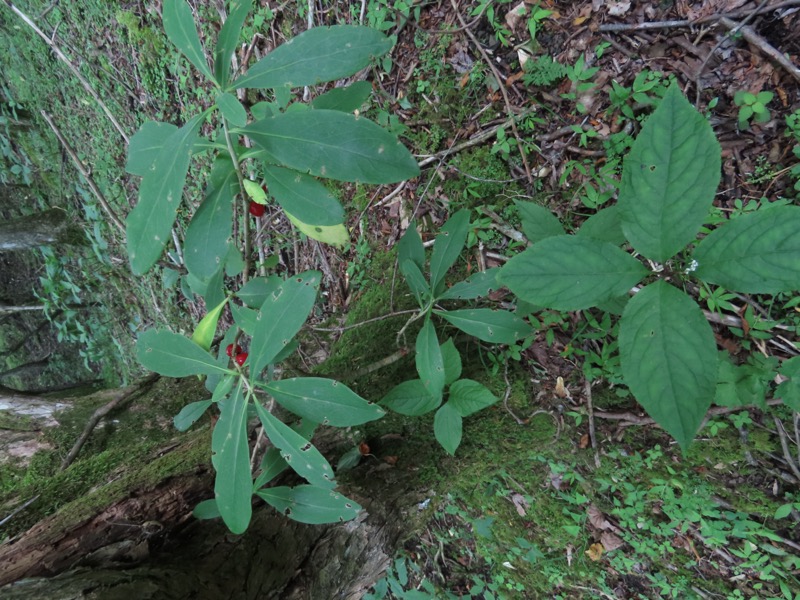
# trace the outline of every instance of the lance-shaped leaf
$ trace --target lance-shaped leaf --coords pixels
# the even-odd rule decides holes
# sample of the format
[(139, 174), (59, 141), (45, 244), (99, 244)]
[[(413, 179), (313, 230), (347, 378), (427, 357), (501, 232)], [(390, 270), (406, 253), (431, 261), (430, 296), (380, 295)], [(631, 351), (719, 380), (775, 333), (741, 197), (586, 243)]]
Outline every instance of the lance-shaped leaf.
[(628, 302), (620, 322), (619, 343), (622, 370), (625, 381), (638, 401), (652, 418), (671, 435), (685, 450), (693, 439), (714, 397), (718, 371), (718, 360), (713, 332), (697, 304), (681, 291), (663, 281), (659, 281), (645, 287)]
[(209, 350), (211, 345), (220, 315), (228, 301), (227, 297), (204, 316), (193, 332), (192, 340), (205, 351)]
[(273, 292), (280, 286), (283, 281), (278, 275), (271, 275), (266, 277), (256, 277), (251, 279), (235, 294), (243, 303), (249, 307), (260, 307)]
[(491, 343), (512, 344), (524, 338), (532, 333), (532, 327), (521, 318), (507, 311), (487, 309), (465, 309), (450, 311), (432, 311), (462, 331), (479, 339)]
[(232, 207), (234, 198), (238, 191), (238, 182), (236, 172), (231, 161), (225, 158), (217, 158), (212, 169), (205, 198), (193, 217), (186, 232), (184, 245), (186, 266), (190, 273), (201, 279), (209, 278), (219, 269), (230, 248), (229, 240), (232, 232)]
[(436, 439), (445, 450), (452, 456), (460, 444), (462, 437), (462, 418), (457, 409), (453, 407), (451, 402), (446, 402), (436, 413), (434, 419), (434, 431)]
[(141, 334), (136, 344), (138, 361), (145, 367), (162, 375), (170, 377), (182, 377), (193, 375), (205, 374), (209, 375), (230, 373), (230, 370), (218, 364), (212, 355), (205, 351), (191, 340), (182, 335), (165, 330), (158, 331), (151, 329)]
[(344, 211), (340, 203), (332, 193), (321, 183), (311, 176), (289, 169), (268, 165), (264, 166), (264, 175), (269, 192), (283, 209), (305, 224), (315, 226), (330, 226), (342, 224), (344, 220)]
[(304, 32), (275, 49), (235, 81), (236, 88), (272, 88), (310, 86), (347, 77), (368, 66), (372, 58), (381, 56), (391, 49), (392, 41), (376, 30), (366, 27), (346, 25), (338, 25), (331, 27), (315, 27)]
[(707, 215), (720, 180), (721, 150), (709, 122), (683, 96), (677, 85), (671, 85), (657, 108), (644, 125), (624, 163), (618, 202), (623, 232), (634, 248), (649, 259), (663, 262), (673, 256), (695, 238)]
[(361, 508), (357, 503), (336, 492), (323, 488), (307, 485), (292, 487), (277, 487), (260, 490), (257, 495), (284, 515), (296, 521), (308, 524), (316, 524), (337, 523), (347, 521), (356, 517)]
[(594, 239), (611, 243), (617, 246), (622, 245), (625, 241), (625, 237), (622, 231), (621, 222), (618, 205), (613, 205), (602, 209), (587, 219), (581, 226), (577, 233), (578, 236), (590, 237)]
[(547, 238), (513, 258), (502, 268), (498, 279), (522, 300), (540, 306), (561, 310), (578, 310), (592, 307), (605, 300), (625, 294), (648, 273), (647, 269), (638, 261), (614, 245), (587, 237), (565, 235)]
[(501, 268), (494, 267), (474, 274), (464, 281), (455, 284), (439, 296), (439, 300), (454, 299), (464, 300), (469, 299), (473, 299), (488, 295), (492, 291), (497, 290), (502, 286), (496, 281)]
[(764, 209), (740, 216), (719, 227), (699, 243), (693, 255), (696, 268), (693, 274), (705, 281), (744, 293), (775, 293), (800, 290), (800, 206), (783, 206)]
[(461, 376), (462, 370), (462, 363), (460, 355), (451, 337), (446, 342), (441, 345), (441, 350), (445, 374), (445, 385), (451, 385)]
[(441, 404), (442, 396), (432, 396), (420, 379), (414, 379), (400, 383), (387, 393), (380, 402), (395, 412), (409, 416), (418, 416), (434, 410)]
[(218, 82), (221, 86), (226, 87), (230, 76), (231, 58), (236, 49), (244, 21), (252, 8), (253, 0), (231, 0), (229, 14), (219, 34), (214, 54), (214, 73)]
[(361, 108), (369, 97), (372, 91), (372, 84), (368, 81), (358, 81), (346, 87), (334, 88), (312, 100), (311, 106), (316, 109), (336, 110), (343, 112), (353, 112)]
[[(233, 380), (233, 371), (231, 375), (225, 376), (221, 374), (208, 375), (205, 382), (205, 386), (207, 390), (213, 393), (212, 400), (216, 402), (229, 393)], [(216, 364), (222, 368), (227, 368), (230, 363), (230, 357), (227, 356), (226, 349), (229, 344), (233, 344), (238, 332), (238, 327), (230, 327), (226, 332), (219, 346), (215, 360)]]
[(236, 97), (227, 92), (222, 92), (216, 96), (216, 103), (224, 118), (230, 122), (234, 127), (244, 127), (247, 122), (247, 114), (245, 109)]
[(162, 16), (165, 33), (170, 40), (190, 62), (210, 80), (214, 82), (214, 78), (208, 65), (204, 50), (200, 41), (194, 21), (191, 8), (184, 0), (164, 0), (162, 8)]
[(208, 499), (197, 504), (191, 514), (198, 520), (207, 520), (221, 517), (215, 500), (213, 499)]
[(326, 244), (343, 247), (348, 243), (350, 238), (347, 230), (345, 226), (341, 224), (330, 226), (316, 225), (312, 225), (305, 223), (287, 211), (285, 214), (293, 225), (299, 229), (304, 234), (311, 238)]
[(130, 140), (127, 157), (126, 172), (143, 177), (149, 172), (158, 159), (160, 153), (166, 142), (178, 129), (174, 124), (154, 121), (146, 121), (139, 129)]
[(279, 354), (292, 340), (304, 323), (314, 305), (320, 280), (320, 273), (316, 271), (309, 271), (286, 280), (268, 297), (262, 305), (257, 318), (257, 324), (252, 336), (250, 349), (251, 373), (257, 374)]
[(445, 378), (443, 359), (439, 342), (433, 324), (428, 316), (417, 337), (416, 344), (415, 364), (421, 380), (430, 394), (435, 397), (441, 397), (444, 388)]
[(564, 229), (560, 222), (551, 211), (542, 206), (532, 202), (515, 201), (515, 205), (519, 214), (524, 235), (531, 243), (535, 243), (548, 237), (564, 235)]
[(416, 263), (409, 259), (400, 262), (400, 270), (419, 305), (424, 307), (428, 297), (431, 295), (431, 291), (422, 273)]
[(265, 410), (257, 400), (255, 404), (256, 410), (265, 432), (271, 443), (280, 450), (283, 458), (294, 471), (313, 485), (325, 488), (333, 489), (336, 485), (333, 470), (329, 463), (316, 448), (308, 440)]
[[(290, 467), (284, 458), (283, 458), (279, 449), (275, 447), (271, 447), (265, 453), (260, 466), (261, 472), (256, 479), (253, 485), (254, 492), (258, 490)], [(317, 423), (306, 419), (303, 419), (290, 425), (291, 429), (300, 435), (306, 440), (310, 440), (314, 433), (318, 425)]]
[(364, 118), (336, 111), (324, 110), (306, 110), (285, 112), (251, 124), (241, 131), (247, 135), (275, 161), (294, 170), (336, 180), (376, 184), (397, 182), (419, 175), (419, 168), (412, 155), (394, 136), (376, 124)]
[(315, 422), (340, 427), (356, 426), (385, 416), (385, 411), (379, 406), (363, 399), (342, 383), (330, 379), (309, 377), (273, 381), (260, 386), (273, 396), (278, 403), (297, 415)]
[(398, 261), (401, 265), (407, 260), (411, 260), (418, 268), (421, 273), (425, 265), (425, 250), (420, 236), (416, 228), (416, 221), (412, 220), (405, 232), (397, 243), (398, 257)]
[(221, 405), (221, 412), (212, 434), (212, 463), (216, 472), (215, 483), (215, 498), (218, 509), (226, 525), (233, 533), (238, 534), (245, 531), (250, 521), (251, 515), (252, 478), (247, 433), (247, 415), (248, 401), (243, 392), (241, 379), (231, 397)]
[(170, 233), (180, 201), (191, 156), (191, 149), (200, 125), (205, 117), (205, 113), (196, 116), (168, 137), (158, 155), (157, 159), (143, 178), (140, 186), (138, 203), (128, 216), (126, 229), (129, 255), (133, 272), (137, 275), (144, 274), (160, 257), (166, 244), (170, 239)]
[(497, 402), (498, 398), (487, 388), (483, 385), (475, 381), (467, 379), (459, 380), (452, 384), (449, 390), (449, 401), (462, 417), (466, 417), (487, 407)]
[(436, 238), (430, 264), (431, 287), (437, 296), (440, 291), (440, 287), (447, 272), (457, 259), (464, 246), (469, 229), (469, 209), (462, 209), (453, 215), (441, 228)]
[(209, 400), (196, 401), (184, 406), (178, 414), (173, 419), (174, 426), (179, 431), (185, 431), (200, 418), (211, 405), (213, 400)]

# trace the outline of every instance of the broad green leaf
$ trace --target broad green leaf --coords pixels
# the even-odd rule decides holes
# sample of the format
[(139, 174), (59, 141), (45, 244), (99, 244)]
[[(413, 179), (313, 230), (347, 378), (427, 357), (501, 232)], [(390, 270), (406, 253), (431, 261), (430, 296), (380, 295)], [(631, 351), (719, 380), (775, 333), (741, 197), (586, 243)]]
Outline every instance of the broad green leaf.
[(231, 397), (221, 405), (221, 412), (212, 434), (212, 463), (216, 472), (215, 485), (215, 499), (220, 513), (227, 527), (235, 534), (240, 534), (246, 530), (251, 518), (252, 479), (247, 432), (248, 401), (243, 392), (243, 384), (241, 379)]
[(432, 396), (420, 379), (415, 379), (400, 383), (387, 393), (381, 401), (382, 404), (397, 413), (409, 416), (418, 416), (429, 412), (435, 409), (441, 404), (442, 396)]
[(171, 240), (170, 233), (181, 198), (191, 155), (191, 149), (201, 123), (205, 117), (205, 113), (196, 116), (178, 130), (169, 136), (158, 155), (157, 159), (141, 181), (137, 206), (128, 215), (126, 229), (129, 255), (134, 275), (142, 275), (159, 259), (167, 242)]
[(416, 221), (412, 220), (405, 232), (397, 243), (398, 255), (398, 262), (402, 265), (406, 260), (410, 260), (417, 266), (420, 273), (424, 270), (425, 264), (425, 250), (420, 236), (416, 228)]
[(295, 472), (315, 486), (332, 489), (336, 486), (333, 469), (328, 462), (316, 448), (305, 438), (265, 410), (257, 400), (255, 404), (256, 410), (265, 432), (271, 443), (280, 450), (283, 458)]
[(338, 523), (354, 519), (361, 509), (360, 505), (336, 492), (323, 488), (306, 485), (301, 485), (293, 488), (285, 487), (268, 488), (258, 491), (257, 495), (284, 515), (296, 521), (309, 524), (315, 524)]
[(244, 271), (245, 263), (240, 251), (234, 244), (229, 244), (227, 254), (225, 258), (224, 269), (225, 275), (228, 277), (235, 277), (239, 275)]
[(361, 462), (362, 455), (359, 446), (355, 446), (342, 455), (337, 462), (336, 467), (336, 472), (338, 473), (353, 469), (355, 467)]
[(451, 311), (433, 311), (462, 331), (479, 339), (490, 343), (511, 344), (523, 339), (532, 333), (532, 327), (519, 317), (507, 311), (487, 309), (464, 309)]
[(224, 282), (225, 274), (224, 265), (220, 265), (215, 273), (211, 277), (204, 281), (204, 290), (202, 294), (206, 306), (216, 306), (223, 301), (226, 297)]
[(285, 214), (296, 228), (309, 237), (316, 240), (330, 245), (343, 247), (349, 242), (350, 238), (349, 234), (345, 226), (341, 224), (330, 226), (314, 225), (306, 224), (286, 211)]
[(462, 372), (462, 363), (460, 355), (451, 337), (446, 342), (441, 345), (441, 350), (445, 375), (445, 385), (450, 385), (460, 377)]
[(215, 499), (208, 499), (197, 504), (191, 514), (198, 520), (207, 520), (221, 517)]
[(289, 278), (272, 292), (262, 305), (257, 318), (258, 322), (251, 341), (250, 349), (251, 373), (257, 374), (279, 354), (291, 341), (303, 325), (314, 305), (321, 276), (318, 271), (309, 271)]
[(800, 357), (795, 357), (785, 361), (780, 368), (780, 374), (789, 379), (779, 384), (775, 392), (775, 397), (780, 398), (782, 402), (796, 412), (800, 412)]
[(332, 89), (311, 101), (311, 106), (316, 109), (336, 110), (343, 112), (353, 112), (361, 108), (369, 97), (372, 91), (372, 84), (368, 81), (358, 81), (346, 87), (336, 88)]
[(619, 208), (616, 204), (602, 209), (587, 219), (578, 230), (577, 235), (587, 237), (606, 242), (619, 246), (625, 243), (625, 237), (622, 231)]
[(532, 202), (522, 201), (515, 201), (515, 205), (519, 214), (524, 235), (532, 244), (552, 236), (564, 235), (565, 231), (560, 222), (551, 211), (542, 206)]
[(458, 412), (462, 417), (466, 417), (487, 407), (497, 402), (498, 398), (487, 388), (483, 385), (475, 381), (467, 379), (459, 380), (452, 384), (449, 390), (449, 402)]
[(432, 293), (422, 273), (416, 263), (409, 259), (400, 263), (400, 269), (403, 276), (418, 303), (421, 307), (425, 306), (427, 299)]
[(464, 300), (477, 298), (488, 295), (492, 291), (499, 289), (502, 286), (496, 281), (501, 268), (495, 267), (474, 274), (464, 281), (456, 283), (439, 296), (439, 300), (453, 299)]
[(163, 0), (162, 15), (164, 29), (169, 39), (203, 75), (211, 81), (215, 81), (207, 62), (204, 50), (200, 41), (194, 21), (191, 8), (184, 0)]
[(417, 337), (415, 348), (415, 362), (417, 371), (423, 384), (431, 395), (435, 397), (441, 397), (444, 388), (445, 378), (443, 359), (440, 346), (433, 324), (428, 316)]
[[(216, 374), (206, 376), (205, 386), (208, 391), (212, 392), (212, 400), (216, 402), (228, 394), (232, 386), (233, 381), (236, 376), (232, 373), (227, 375)], [(216, 364), (225, 370), (230, 364), (230, 357), (227, 356), (226, 349), (229, 344), (233, 344), (238, 332), (238, 327), (230, 327), (226, 332), (219, 346), (215, 360)]]
[(732, 407), (755, 405), (764, 407), (769, 378), (763, 378), (759, 372), (750, 365), (734, 365), (730, 360), (727, 353), (720, 353), (719, 368), (714, 403), (718, 405)]
[(699, 243), (693, 255), (693, 263), (697, 265), (693, 274), (705, 281), (744, 293), (775, 293), (800, 290), (800, 206), (783, 206), (764, 209), (737, 217), (715, 230)]
[(261, 307), (270, 294), (272, 294), (283, 281), (278, 275), (270, 275), (269, 276), (252, 278), (235, 294), (243, 303), (249, 307)]
[(185, 377), (190, 375), (207, 374), (229, 374), (230, 370), (218, 364), (213, 357), (188, 338), (182, 335), (165, 330), (157, 331), (151, 328), (140, 335), (136, 345), (138, 359), (141, 364), (150, 370), (169, 377)]
[(220, 267), (230, 248), (230, 239), (232, 232), (232, 208), (234, 199), (238, 191), (238, 179), (232, 163), (228, 158), (218, 158), (214, 163), (206, 192), (205, 198), (193, 217), (186, 232), (184, 245), (186, 266), (190, 273), (202, 279), (211, 277)]
[(313, 177), (292, 170), (265, 164), (264, 173), (269, 192), (286, 212), (291, 214), (300, 221), (311, 226), (332, 226), (342, 224), (344, 220), (344, 211), (340, 203), (332, 193), (321, 183)]
[(645, 123), (624, 163), (618, 202), (623, 232), (634, 248), (649, 259), (662, 262), (672, 257), (695, 238), (707, 215), (720, 180), (721, 150), (710, 124), (683, 96), (677, 85), (673, 84), (660, 102), (658, 107)]
[(625, 382), (648, 414), (686, 450), (694, 437), (714, 397), (718, 371), (718, 359), (713, 332), (697, 304), (683, 292), (663, 281), (659, 281), (645, 287), (629, 301), (620, 322), (619, 345), (622, 370)]
[(417, 176), (420, 172), (416, 161), (406, 148), (391, 134), (372, 121), (349, 114), (327, 110), (312, 110), (299, 112), (285, 112), (251, 124), (241, 131), (247, 135), (275, 161), (289, 168), (316, 176), (343, 181), (379, 184), (397, 182)]
[[(257, 310), (250, 309), (245, 307), (241, 307), (235, 304), (231, 304), (230, 308), (235, 322), (247, 335), (252, 336), (259, 325), (259, 314)], [(258, 305), (263, 304), (263, 301)]]
[(451, 402), (447, 402), (437, 410), (434, 419), (434, 431), (436, 439), (440, 444), (450, 455), (454, 455), (456, 450), (460, 444), (462, 437), (462, 418), (457, 409), (452, 406)]
[(285, 408), (305, 419), (337, 427), (346, 427), (359, 425), (382, 417), (386, 413), (381, 407), (362, 398), (342, 383), (330, 379), (310, 377), (284, 379), (270, 382), (261, 386), (269, 393)]
[[(253, 485), (254, 493), (290, 467), (281, 454), (281, 451), (275, 447), (271, 447), (265, 453), (260, 466), (261, 472), (256, 479)], [(318, 424), (312, 421), (305, 419), (299, 421), (290, 425), (291, 429), (300, 435), (306, 440), (310, 440), (316, 429)]]
[(143, 176), (149, 172), (157, 160), (160, 152), (171, 135), (177, 132), (178, 128), (174, 124), (152, 121), (146, 121), (130, 140), (127, 157), (126, 171), (134, 175)]
[(592, 307), (603, 301), (625, 294), (648, 273), (647, 269), (638, 261), (614, 245), (586, 237), (564, 235), (547, 238), (513, 258), (501, 269), (498, 280), (520, 298), (535, 305), (560, 310), (578, 310)]
[(212, 400), (208, 400), (196, 401), (184, 406), (180, 411), (173, 419), (174, 426), (179, 431), (186, 431), (201, 417), (212, 404)]
[(216, 99), (216, 103), (223, 117), (235, 127), (244, 127), (247, 123), (247, 114), (245, 109), (236, 97), (227, 92), (222, 92), (217, 95)]
[(430, 265), (430, 277), (431, 287), (437, 296), (440, 291), (440, 285), (442, 284), (448, 270), (454, 265), (464, 246), (469, 229), (469, 209), (462, 209), (457, 212), (441, 227), (434, 244)]
[(268, 200), (267, 195), (262, 186), (258, 183), (249, 179), (244, 179), (243, 183), (247, 196), (256, 203), (266, 205)]
[(232, 55), (235, 51), (240, 37), (243, 24), (252, 7), (252, 0), (231, 0), (229, 8), (229, 14), (219, 34), (214, 54), (214, 73), (218, 82), (221, 86), (226, 87), (229, 82)]
[(368, 66), (372, 58), (380, 57), (391, 49), (393, 43), (377, 30), (360, 26), (339, 25), (331, 27), (315, 27), (304, 32), (275, 49), (235, 81), (236, 88), (269, 88), (310, 86), (347, 77)]
[(205, 315), (195, 329), (192, 336), (192, 340), (205, 351), (209, 351), (216, 331), (218, 321), (221, 313), (228, 301), (227, 298), (220, 303)]

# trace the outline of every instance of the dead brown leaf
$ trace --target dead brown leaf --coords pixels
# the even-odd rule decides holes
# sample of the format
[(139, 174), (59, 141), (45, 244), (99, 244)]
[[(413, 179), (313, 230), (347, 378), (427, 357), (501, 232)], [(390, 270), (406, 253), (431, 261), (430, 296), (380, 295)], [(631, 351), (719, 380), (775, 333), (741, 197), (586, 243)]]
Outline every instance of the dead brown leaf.
[(615, 534), (608, 531), (604, 531), (601, 535), (600, 541), (602, 545), (606, 552), (610, 552), (619, 548), (624, 545), (624, 541)]
[(589, 547), (584, 553), (593, 561), (599, 561), (601, 558), (604, 550), (604, 546), (599, 543), (593, 543)]
[(602, 511), (592, 504), (587, 507), (587, 514), (590, 524), (597, 529), (602, 530), (610, 529), (612, 526)]
[(520, 493), (515, 493), (511, 495), (511, 500), (515, 507), (519, 515), (524, 517), (527, 514), (526, 509), (530, 506), (526, 499)]

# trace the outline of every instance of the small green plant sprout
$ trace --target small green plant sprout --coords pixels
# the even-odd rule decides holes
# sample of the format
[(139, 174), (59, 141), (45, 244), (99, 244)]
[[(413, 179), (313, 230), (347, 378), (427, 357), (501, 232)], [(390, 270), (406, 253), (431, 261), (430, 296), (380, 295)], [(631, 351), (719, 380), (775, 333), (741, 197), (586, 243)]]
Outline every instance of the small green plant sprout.
[[(793, 156), (800, 161), (800, 110), (796, 110), (790, 115), (786, 116), (786, 122), (787, 128), (784, 135), (792, 137), (795, 143), (792, 149)], [(800, 162), (790, 167), (790, 173), (795, 182), (794, 186), (795, 192), (800, 192)]]
[[(641, 405), (685, 450), (689, 446), (721, 384), (751, 386), (763, 380), (758, 372), (739, 372), (743, 367), (719, 360), (713, 332), (697, 302), (683, 290), (685, 280), (692, 279), (742, 293), (773, 294), (800, 289), (800, 206), (766, 206), (722, 224), (698, 241), (697, 237), (706, 221), (720, 180), (721, 149), (707, 120), (691, 106), (674, 84), (644, 125), (624, 163), (618, 203), (601, 210), (587, 220), (575, 235), (566, 235), (559, 221), (543, 208), (522, 215), (523, 229), (534, 234), (533, 246), (511, 259), (501, 270), (497, 280), (511, 289), (519, 298), (536, 306), (568, 311), (607, 306), (612, 302), (622, 306), (618, 339), (623, 379)], [(795, 408), (794, 359), (786, 362), (780, 371), (786, 376), (784, 402)], [(620, 246), (626, 243), (652, 266), (652, 270)], [(715, 296), (714, 302), (725, 301), (724, 296)]]
[(431, 317), (436, 316), (464, 332), (488, 343), (515, 344), (533, 332), (531, 326), (518, 316), (508, 311), (483, 308), (448, 310), (439, 307), (440, 302), (451, 300), (470, 300), (484, 296), (499, 287), (496, 280), (499, 268), (487, 269), (449, 287), (445, 283), (445, 277), (465, 246), (470, 224), (469, 210), (463, 209), (453, 215), (441, 228), (433, 247), (427, 278), (423, 274), (426, 264), (424, 246), (413, 221), (398, 244), (399, 268), (421, 310), (410, 320), (425, 319), (416, 339), (415, 359), (418, 378), (401, 383), (388, 392), (380, 403), (398, 413), (411, 416), (419, 416), (435, 410), (434, 431), (437, 440), (448, 453), (454, 454), (462, 439), (462, 419), (496, 402), (497, 398), (483, 385), (470, 379), (460, 379), (462, 368), (461, 358), (452, 340), (440, 343)]
[(739, 107), (738, 120), (738, 127), (743, 130), (749, 129), (751, 121), (759, 124), (768, 122), (771, 118), (771, 115), (767, 105), (773, 98), (774, 94), (768, 91), (763, 91), (756, 94), (741, 90), (734, 94), (734, 104)]
[[(189, 338), (166, 330), (146, 330), (137, 341), (137, 356), (144, 366), (168, 377), (204, 376), (212, 398), (191, 403), (175, 417), (176, 428), (187, 429), (213, 405), (220, 411), (211, 440), (212, 462), (216, 472), (214, 499), (199, 504), (194, 514), (204, 519), (220, 515), (231, 532), (242, 533), (250, 523), (252, 495), (256, 495), (288, 517), (306, 523), (337, 522), (355, 518), (360, 506), (336, 492), (333, 468), (309, 440), (318, 426), (349, 427), (382, 417), (386, 412), (336, 381), (316, 377), (277, 379), (275, 366), (297, 349), (296, 337), (315, 305), (321, 275), (313, 270), (283, 279), (276, 276), (250, 278), (251, 241), (248, 232), (266, 202), (274, 201), (301, 232), (324, 243), (343, 246), (348, 240), (343, 208), (319, 178), (366, 183), (389, 183), (418, 175), (417, 163), (397, 138), (378, 125), (354, 114), (372, 92), (367, 81), (322, 93), (308, 104), (292, 103), (292, 89), (349, 77), (389, 51), (393, 43), (380, 32), (364, 27), (343, 25), (310, 29), (275, 49), (240, 76), (231, 72), (231, 60), (253, 0), (235, 2), (219, 34), (211, 67), (185, 0), (164, 0), (162, 14), (167, 37), (216, 90), (216, 104), (179, 127), (168, 123), (145, 122), (130, 142), (126, 169), (141, 178), (138, 203), (127, 218), (128, 253), (134, 274), (144, 274), (159, 260), (171, 235), (193, 154), (211, 153), (212, 165), (203, 202), (190, 214), (184, 241), (187, 292), (202, 295), (208, 311)], [(252, 469), (246, 423), (254, 415), (272, 446)], [(273, 101), (245, 108), (233, 93), (241, 88), (267, 88)], [(227, 330), (216, 354), (211, 345), (224, 307), (230, 307), (235, 325)], [(269, 487), (274, 478), (289, 467), (308, 482), (294, 487)], [(276, 403), (300, 419), (286, 424), (271, 413)], [(199, 137), (200, 126), (207, 122), (216, 132), (209, 140)], [(246, 179), (244, 172), (263, 173), (263, 182)], [(240, 144), (240, 136), (248, 136), (253, 148)]]

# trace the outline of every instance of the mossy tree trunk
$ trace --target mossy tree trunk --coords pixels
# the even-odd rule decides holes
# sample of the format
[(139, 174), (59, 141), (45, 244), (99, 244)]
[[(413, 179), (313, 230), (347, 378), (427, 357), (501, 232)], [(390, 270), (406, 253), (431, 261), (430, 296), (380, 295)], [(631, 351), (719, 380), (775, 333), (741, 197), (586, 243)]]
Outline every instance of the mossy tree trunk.
[(43, 212), (8, 220), (0, 224), (0, 251), (13, 251), (24, 250), (42, 246), (48, 246), (66, 244), (82, 244), (85, 240), (82, 229), (70, 223), (64, 211), (56, 208), (47, 210)]

